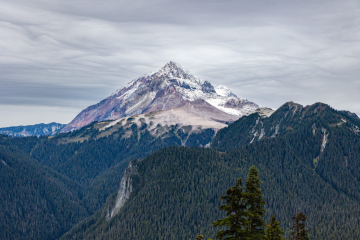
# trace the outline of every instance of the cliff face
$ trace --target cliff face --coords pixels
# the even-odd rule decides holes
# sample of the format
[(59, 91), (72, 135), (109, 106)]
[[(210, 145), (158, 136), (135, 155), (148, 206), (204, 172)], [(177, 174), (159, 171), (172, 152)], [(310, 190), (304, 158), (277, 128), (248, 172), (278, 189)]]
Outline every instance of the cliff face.
[(130, 196), (133, 191), (133, 186), (132, 175), (137, 174), (137, 169), (133, 162), (130, 162), (127, 167), (124, 173), (124, 175), (120, 183), (120, 187), (118, 193), (114, 206), (110, 205), (107, 214), (106, 219), (109, 220), (117, 214), (121, 208), (130, 197)]
[[(259, 106), (247, 100), (239, 98), (223, 85), (216, 88), (209, 82), (192, 75), (189, 71), (185, 70), (179, 65), (173, 62), (168, 62), (162, 69), (157, 72), (146, 75), (132, 81), (128, 85), (123, 88), (118, 90), (110, 96), (100, 102), (85, 109), (76, 116), (61, 132), (67, 132), (78, 129), (89, 124), (94, 121), (111, 120), (115, 120), (124, 117), (133, 115), (172, 109), (184, 105), (186, 101), (193, 101), (201, 99), (223, 112), (238, 118), (253, 111)], [(233, 117), (227, 121), (233, 121)]]

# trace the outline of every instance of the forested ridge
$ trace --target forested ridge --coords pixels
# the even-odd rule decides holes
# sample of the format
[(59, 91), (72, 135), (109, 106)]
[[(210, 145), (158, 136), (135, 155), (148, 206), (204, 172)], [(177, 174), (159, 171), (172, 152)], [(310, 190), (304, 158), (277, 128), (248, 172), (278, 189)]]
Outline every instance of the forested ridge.
[[(61, 239), (193, 239), (200, 234), (214, 239), (216, 231), (210, 223), (225, 216), (218, 208), (223, 203), (219, 197), (240, 177), (244, 179), (250, 166), (255, 165), (259, 170), (260, 177), (264, 182), (261, 186), (266, 203), (266, 222), (274, 213), (288, 236), (292, 216), (299, 211), (306, 213), (310, 239), (360, 239), (360, 196), (359, 192), (360, 170), (360, 143), (359, 132), (360, 120), (347, 112), (340, 112), (320, 103), (305, 107), (292, 103), (286, 103), (268, 118), (262, 118), (256, 113), (244, 117), (218, 132), (208, 148), (201, 148), (214, 136), (214, 131), (206, 130), (189, 136), (188, 132), (173, 125), (160, 137), (155, 137), (146, 130), (146, 126), (129, 125), (128, 129), (116, 126), (104, 133), (98, 130), (104, 123), (94, 123), (87, 127), (67, 134), (60, 134), (54, 137), (37, 137), (15, 138), (0, 135), (0, 161), (2, 201), (1, 210), (3, 215), (0, 219), (2, 239), (56, 239), (69, 230)], [(133, 161), (138, 173), (132, 176), (134, 191), (119, 213), (109, 221), (105, 219), (108, 209), (114, 203), (121, 178), (128, 162), (134, 158), (140, 158)], [(189, 147), (174, 147), (185, 142)]]
[[(240, 177), (245, 178), (248, 168), (252, 165), (257, 166), (261, 178), (264, 182), (261, 187), (266, 203), (266, 219), (268, 223), (272, 214), (276, 215), (288, 237), (293, 214), (301, 211), (306, 213), (310, 239), (360, 239), (360, 208), (358, 192), (359, 180), (360, 139), (354, 127), (357, 122), (325, 105), (318, 104), (306, 109), (307, 114), (302, 115), (301, 121), (288, 119), (287, 124), (277, 137), (268, 137), (254, 143), (235, 146), (226, 152), (220, 152), (214, 149), (174, 147), (167, 147), (147, 157), (141, 161), (136, 161), (138, 172), (133, 178), (136, 189), (117, 215), (109, 221), (105, 220), (106, 209), (115, 200), (111, 198), (102, 211), (76, 227), (66, 234), (62, 239), (192, 239), (199, 234), (214, 238), (216, 230), (212, 228), (211, 222), (224, 216), (217, 207), (222, 203), (219, 197)], [(242, 128), (247, 131), (252, 127), (244, 128), (239, 122), (249, 120), (245, 117), (220, 132), (214, 140), (224, 141), (228, 138), (234, 138), (235, 132), (241, 138)], [(322, 152), (324, 134), (327, 134), (328, 140)], [(256, 120), (258, 116), (248, 116)], [(321, 131), (324, 127), (328, 132)], [(317, 127), (314, 132), (314, 122)]]
[(140, 128), (134, 124), (127, 129), (114, 127), (107, 130), (112, 134), (104, 135), (105, 131), (99, 131), (98, 127), (108, 123), (94, 123), (87, 127), (67, 134), (59, 134), (53, 137), (11, 137), (0, 134), (0, 160), (1, 198), (0, 239), (56, 239), (78, 222), (86, 217), (91, 215), (104, 205), (108, 197), (118, 189), (121, 178), (128, 162), (135, 157), (144, 157), (165, 146), (178, 145), (189, 137), (189, 145), (198, 146), (204, 142), (208, 143), (215, 132), (211, 130), (190, 134), (174, 126), (166, 133), (158, 137), (151, 135), (144, 127)]

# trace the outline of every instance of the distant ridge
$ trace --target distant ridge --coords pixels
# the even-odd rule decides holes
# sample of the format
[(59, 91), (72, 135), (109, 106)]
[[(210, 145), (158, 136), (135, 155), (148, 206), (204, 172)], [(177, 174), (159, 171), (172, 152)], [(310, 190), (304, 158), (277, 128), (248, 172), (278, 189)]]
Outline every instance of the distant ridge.
[(66, 125), (67, 124), (64, 124), (52, 122), (53, 123), (46, 124), (42, 123), (33, 125), (21, 126), (14, 126), (10, 127), (0, 128), (0, 134), (4, 134), (10, 136), (17, 137), (38, 136), (43, 136), (54, 135), (60, 132)]

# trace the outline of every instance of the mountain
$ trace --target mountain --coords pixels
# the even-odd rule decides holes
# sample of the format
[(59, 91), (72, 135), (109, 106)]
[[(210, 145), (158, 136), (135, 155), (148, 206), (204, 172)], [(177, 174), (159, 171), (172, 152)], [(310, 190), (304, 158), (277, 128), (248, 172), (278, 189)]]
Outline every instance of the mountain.
[(288, 232), (291, 216), (298, 211), (304, 211), (308, 217), (307, 226), (312, 239), (359, 239), (360, 195), (357, 190), (360, 186), (360, 128), (360, 120), (348, 111), (337, 111), (322, 103), (305, 106), (291, 102), (286, 103), (275, 111), (267, 108), (260, 108), (229, 124), (225, 123), (229, 116), (200, 98), (193, 101), (185, 100), (181, 106), (167, 110), (129, 116), (114, 120), (96, 121), (78, 130), (53, 136), (27, 137), (15, 138), (0, 134), (0, 197), (3, 204), (0, 213), (1, 239), (57, 239), (63, 234), (63, 239), (193, 239), (198, 233), (211, 237), (216, 232), (209, 223), (223, 216), (218, 207), (221, 203), (220, 197), (226, 189), (234, 185), (236, 178), (246, 176), (247, 170), (253, 163), (260, 171), (260, 176), (264, 183), (262, 187), (267, 205), (267, 219), (274, 213)]
[(223, 202), (219, 199), (229, 187), (233, 186), (239, 177), (245, 178), (250, 165), (254, 165), (259, 169), (260, 177), (264, 182), (261, 187), (267, 204), (266, 221), (273, 213), (282, 223), (282, 228), (286, 230), (288, 236), (291, 217), (300, 210), (307, 215), (306, 225), (309, 230), (310, 239), (360, 239), (360, 195), (357, 190), (360, 186), (360, 121), (341, 111), (337, 111), (322, 103), (304, 106), (289, 101), (271, 114), (264, 109), (243, 117), (219, 131), (208, 148), (166, 147), (143, 159), (135, 159), (129, 164), (121, 181), (119, 190), (109, 198), (103, 209), (65, 234), (61, 239), (191, 239), (200, 234), (213, 238), (215, 234), (211, 222), (224, 217), (224, 213), (219, 211), (218, 207)]
[[(239, 98), (226, 87), (221, 85), (215, 88), (210, 82), (201, 79), (193, 75), (178, 64), (174, 62), (170, 62), (157, 72), (148, 74), (131, 81), (128, 85), (123, 88), (118, 90), (110, 96), (100, 102), (85, 109), (81, 112), (67, 125), (60, 131), (63, 133), (75, 130), (85, 126), (95, 121), (114, 120), (129, 116), (135, 115), (181, 108), (185, 108), (190, 105), (194, 108), (200, 104), (209, 111), (208, 115), (212, 115), (213, 121), (228, 122), (232, 122), (240, 117), (257, 109), (258, 105), (245, 99)], [(218, 114), (222, 117), (217, 118)]]
[[(322, 103), (318, 103), (303, 107), (305, 106), (291, 102), (287, 102), (270, 115), (261, 114), (264, 110), (260, 109), (256, 111), (259, 114), (250, 114), (248, 117), (238, 121), (219, 132), (211, 142), (211, 146), (221, 151), (227, 151), (233, 149), (241, 145), (249, 144), (269, 138), (274, 138), (277, 136), (281, 136), (297, 128), (303, 127), (311, 123), (310, 129), (313, 131), (314, 135), (317, 133), (321, 133), (324, 137), (323, 142), (325, 148), (329, 131), (329, 127), (322, 126), (325, 124), (332, 127), (348, 126), (355, 134), (359, 134), (360, 120), (354, 113), (346, 111), (337, 111)], [(234, 134), (236, 132), (239, 134)]]
[(46, 124), (42, 123), (33, 125), (21, 126), (8, 127), (4, 128), (0, 128), (0, 134), (3, 134), (15, 137), (37, 136), (51, 135), (55, 135), (61, 131), (61, 130), (67, 125), (53, 122), (52, 123)]

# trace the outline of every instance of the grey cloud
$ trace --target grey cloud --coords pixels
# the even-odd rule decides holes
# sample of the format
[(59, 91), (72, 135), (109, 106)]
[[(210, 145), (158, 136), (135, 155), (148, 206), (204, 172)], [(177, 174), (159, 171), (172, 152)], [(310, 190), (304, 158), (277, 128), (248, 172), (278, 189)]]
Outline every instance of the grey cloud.
[[(139, 1), (92, 0), (62, 1), (0, 0), (0, 105), (13, 106), (52, 106), (69, 110), (68, 120), (75, 116), (73, 108), (80, 112), (84, 107), (97, 102), (135, 78), (148, 72), (157, 70), (170, 60), (176, 61), (198, 76), (214, 83), (227, 85), (239, 96), (265, 106), (276, 108), (290, 99), (306, 105), (322, 100), (336, 108), (360, 112), (359, 96), (360, 56), (360, 7), (358, 1), (285, 1), (281, 0), (265, 1), (167, 1), (163, 0)], [(46, 111), (42, 114), (37, 113), (39, 120), (46, 115)], [(0, 120), (0, 126), (6, 124)]]
[(22, 82), (1, 82), (0, 85), (1, 91), (0, 100), (1, 104), (26, 105), (49, 106), (56, 106), (60, 107), (62, 106), (83, 108), (93, 103), (94, 99), (102, 100), (103, 96), (110, 93), (102, 86), (87, 86), (83, 85), (79, 86), (55, 84), (46, 84)]

